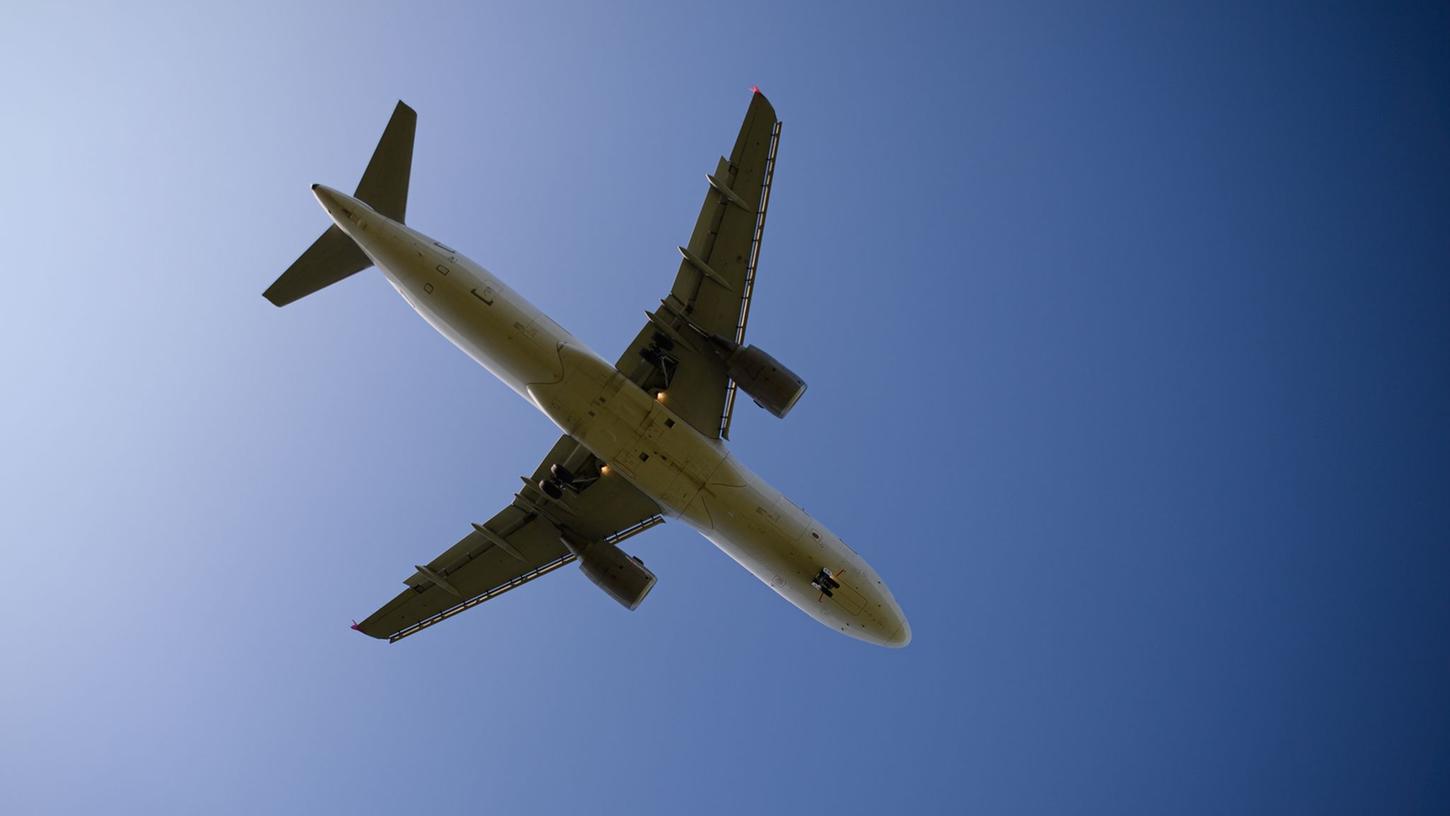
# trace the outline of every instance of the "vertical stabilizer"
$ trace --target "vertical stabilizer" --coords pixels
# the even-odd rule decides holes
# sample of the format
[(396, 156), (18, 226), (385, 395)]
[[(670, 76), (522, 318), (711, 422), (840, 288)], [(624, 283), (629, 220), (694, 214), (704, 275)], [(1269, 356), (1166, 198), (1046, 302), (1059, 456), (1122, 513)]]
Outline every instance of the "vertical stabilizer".
[(400, 223), (405, 222), (405, 217), (417, 116), (415, 111), (400, 100), (358, 185), (354, 197), (366, 203), (380, 214)]

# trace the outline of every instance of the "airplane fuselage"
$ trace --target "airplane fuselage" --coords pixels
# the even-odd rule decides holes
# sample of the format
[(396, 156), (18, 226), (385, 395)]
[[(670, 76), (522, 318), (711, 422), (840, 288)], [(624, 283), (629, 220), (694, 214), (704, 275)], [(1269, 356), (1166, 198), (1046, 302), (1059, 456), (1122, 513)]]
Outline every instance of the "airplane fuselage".
[[(839, 538), (734, 458), (719, 440), (705, 436), (670, 410), (668, 392), (656, 396), (642, 389), (488, 271), (447, 246), (377, 213), (359, 200), (319, 185), (313, 191), (338, 226), (356, 242), (409, 304), (439, 332), (537, 408), (608, 467), (604, 478), (623, 478), (656, 502), (665, 514), (686, 522), (781, 596), (823, 624), (856, 638), (887, 646), (903, 646), (910, 641), (910, 626), (887, 587), (870, 565)], [(839, 586), (827, 598), (812, 583), (824, 567)]]

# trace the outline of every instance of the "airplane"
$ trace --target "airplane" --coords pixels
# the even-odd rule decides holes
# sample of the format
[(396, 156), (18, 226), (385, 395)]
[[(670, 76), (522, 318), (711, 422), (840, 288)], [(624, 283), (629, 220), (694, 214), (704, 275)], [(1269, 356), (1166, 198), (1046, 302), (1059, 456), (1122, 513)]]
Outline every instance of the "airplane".
[(900, 648), (912, 639), (908, 620), (876, 570), (836, 535), (745, 466), (726, 447), (738, 390), (776, 417), (785, 417), (806, 391), (805, 381), (764, 351), (744, 342), (781, 127), (770, 101), (755, 87), (733, 150), (708, 176), (705, 201), (669, 292), (616, 363), (608, 362), (485, 269), (456, 250), (404, 224), (417, 114), (400, 100), (353, 195), (314, 183), (311, 190), (333, 223), (263, 294), (279, 308), (374, 265), (428, 324), (553, 421), (563, 434), (507, 505), (429, 563), (416, 565), (404, 591), (352, 628), (393, 643), (577, 561), (583, 574), (618, 603), (635, 611), (656, 584), (656, 575), (619, 543), (672, 518), (689, 525), (786, 600), (829, 628), (869, 643)]

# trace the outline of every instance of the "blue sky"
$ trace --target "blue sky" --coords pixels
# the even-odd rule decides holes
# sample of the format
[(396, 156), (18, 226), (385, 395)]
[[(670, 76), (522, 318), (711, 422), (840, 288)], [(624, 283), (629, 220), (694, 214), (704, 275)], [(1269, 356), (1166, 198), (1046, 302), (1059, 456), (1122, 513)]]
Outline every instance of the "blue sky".
[[(1450, 497), (1447, 492), (1450, 343), (1450, 64), (1444, 7), (1126, 6), (609, 5), (362, 4), (15, 7), (0, 30), (5, 91), (0, 436), (0, 610), (9, 624), (0, 661), (0, 790), (6, 812), (367, 812), (447, 808), (503, 813), (616, 812), (1345, 813), (1446, 811), (1450, 749)], [(420, 112), (409, 221), (483, 263), (607, 357), (621, 349), (668, 286), (718, 153), (727, 152), (756, 82), (786, 123), (750, 338), (806, 376), (811, 391), (785, 422), (748, 407), (736, 418), (734, 451), (852, 543), (890, 583), (914, 625), (912, 646), (891, 652), (834, 635), (784, 603), (681, 523), (634, 541), (661, 583), (631, 615), (570, 569), (393, 647), (346, 628), (393, 595), (411, 570), (499, 508), (555, 438), (549, 423), (429, 329), (373, 272), (278, 311), (259, 294), (327, 224), (307, 185), (353, 186), (397, 98)]]

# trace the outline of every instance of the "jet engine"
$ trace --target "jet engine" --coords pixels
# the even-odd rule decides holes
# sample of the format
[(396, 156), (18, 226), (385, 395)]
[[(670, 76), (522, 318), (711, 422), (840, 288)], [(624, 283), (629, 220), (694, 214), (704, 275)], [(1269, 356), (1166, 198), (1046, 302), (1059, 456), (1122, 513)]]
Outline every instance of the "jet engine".
[(656, 583), (656, 576), (646, 568), (641, 560), (624, 552), (616, 546), (602, 541), (582, 542), (575, 540), (573, 536), (565, 535), (562, 542), (577, 556), (582, 573), (608, 595), (630, 610), (637, 609)]
[(783, 418), (794, 407), (806, 390), (806, 384), (799, 376), (761, 349), (752, 345), (736, 348), (726, 359), (728, 373), (740, 389), (753, 398), (755, 403), (779, 418)]

